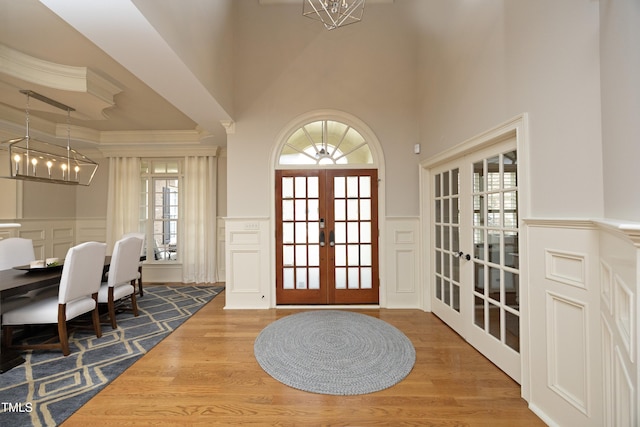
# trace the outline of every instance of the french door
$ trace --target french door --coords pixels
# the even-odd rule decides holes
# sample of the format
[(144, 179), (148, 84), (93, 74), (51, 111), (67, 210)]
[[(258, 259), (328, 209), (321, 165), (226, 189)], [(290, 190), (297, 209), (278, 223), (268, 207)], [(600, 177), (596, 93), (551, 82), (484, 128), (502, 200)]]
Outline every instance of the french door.
[(276, 304), (358, 304), (379, 303), (377, 193), (377, 171), (369, 169), (350, 170), (276, 170)]
[(520, 359), (519, 254), (517, 155), (514, 140), (509, 140), (468, 155), (432, 170), (432, 214), (433, 282), (432, 302), (433, 312), (488, 358), (519, 383), (521, 367)]

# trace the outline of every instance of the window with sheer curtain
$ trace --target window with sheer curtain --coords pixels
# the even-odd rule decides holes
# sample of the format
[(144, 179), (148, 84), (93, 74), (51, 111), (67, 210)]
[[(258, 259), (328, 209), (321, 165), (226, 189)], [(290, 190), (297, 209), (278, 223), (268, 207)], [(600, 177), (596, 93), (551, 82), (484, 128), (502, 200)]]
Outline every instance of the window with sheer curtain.
[(109, 200), (107, 223), (108, 242), (112, 247), (114, 242), (127, 232), (140, 231), (146, 234), (147, 264), (166, 263), (181, 264), (184, 283), (209, 283), (217, 281), (216, 262), (216, 189), (217, 162), (215, 156), (190, 156), (182, 158), (164, 158), (160, 159), (140, 158), (112, 158), (110, 163)]

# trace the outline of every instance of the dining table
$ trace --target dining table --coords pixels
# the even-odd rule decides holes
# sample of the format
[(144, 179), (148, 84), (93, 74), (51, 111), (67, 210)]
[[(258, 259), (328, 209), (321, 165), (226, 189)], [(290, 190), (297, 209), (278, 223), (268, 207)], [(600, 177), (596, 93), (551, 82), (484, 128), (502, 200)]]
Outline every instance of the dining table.
[[(52, 267), (34, 268), (29, 268), (29, 266), (17, 266), (11, 269), (4, 270), (0, 270), (0, 314), (3, 300), (12, 296), (21, 295), (33, 290), (59, 284), (62, 275), (64, 259), (60, 264)], [(17, 352), (10, 349), (6, 349), (0, 344), (0, 374), (5, 372), (25, 362), (23, 357)], [(111, 256), (106, 256), (103, 271), (103, 278), (110, 265), (111, 260)]]

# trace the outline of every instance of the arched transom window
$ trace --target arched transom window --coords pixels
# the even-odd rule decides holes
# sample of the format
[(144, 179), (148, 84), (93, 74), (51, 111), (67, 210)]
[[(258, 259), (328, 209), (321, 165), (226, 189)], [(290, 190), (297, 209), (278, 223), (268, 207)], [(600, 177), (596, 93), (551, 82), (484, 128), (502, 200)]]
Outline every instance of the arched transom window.
[(317, 120), (304, 125), (292, 133), (283, 146), (279, 158), (279, 165), (340, 165), (373, 164), (373, 157), (368, 143), (360, 133), (349, 125), (333, 120)]

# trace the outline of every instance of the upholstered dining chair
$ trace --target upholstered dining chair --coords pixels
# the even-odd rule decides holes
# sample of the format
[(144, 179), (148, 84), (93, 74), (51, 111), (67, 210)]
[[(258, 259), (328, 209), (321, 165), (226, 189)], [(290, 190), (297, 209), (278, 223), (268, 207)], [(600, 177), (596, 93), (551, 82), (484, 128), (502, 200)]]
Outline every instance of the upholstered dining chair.
[(0, 240), (0, 270), (5, 270), (10, 269), (16, 266), (27, 265), (36, 260), (32, 240), (18, 237), (12, 237)]
[[(0, 270), (7, 270), (17, 266), (26, 265), (35, 260), (35, 253), (33, 247), (33, 243), (31, 239), (12, 237), (0, 240)], [(31, 293), (26, 293), (7, 298), (2, 301), (1, 310), (5, 312), (23, 305), (31, 301)]]
[(112, 328), (116, 330), (117, 326), (115, 308), (115, 302), (125, 298), (130, 298), (132, 308), (134, 316), (138, 316), (135, 288), (134, 285), (138, 275), (138, 269), (142, 240), (136, 237), (129, 237), (118, 240), (115, 244), (109, 268), (109, 273), (107, 277), (107, 281), (102, 283), (98, 295), (98, 303), (107, 305)]
[[(145, 246), (145, 233), (139, 232), (130, 232), (132, 233), (127, 233), (122, 236), (122, 238), (133, 237), (139, 238), (142, 242), (140, 253), (141, 258), (146, 255)], [(141, 297), (144, 295), (143, 286), (142, 273), (143, 261), (139, 261), (138, 268), (138, 275), (136, 281), (138, 289), (138, 293)]]
[[(106, 252), (106, 244), (95, 242), (86, 242), (73, 247), (68, 250), (63, 267), (59, 288), (58, 295), (36, 300), (24, 306), (3, 313), (3, 327), (4, 343), (7, 348), (26, 349), (40, 349), (61, 348), (64, 355), (69, 355), (70, 351), (67, 330), (67, 322), (85, 313), (92, 312), (94, 330), (97, 337), (101, 337), (97, 299), (100, 286)], [(41, 344), (12, 346), (13, 330), (15, 325), (57, 324), (59, 343), (46, 342)]]

